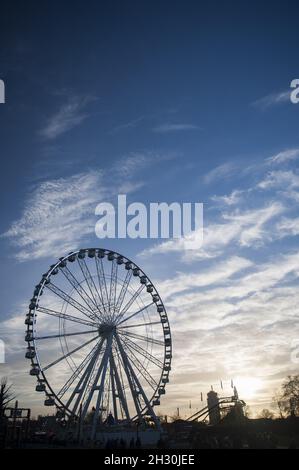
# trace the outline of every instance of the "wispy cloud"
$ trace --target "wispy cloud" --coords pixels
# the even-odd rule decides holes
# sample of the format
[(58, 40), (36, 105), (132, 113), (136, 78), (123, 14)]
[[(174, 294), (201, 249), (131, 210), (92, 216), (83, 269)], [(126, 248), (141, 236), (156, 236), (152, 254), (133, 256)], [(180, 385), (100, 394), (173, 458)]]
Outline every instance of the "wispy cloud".
[[(138, 171), (142, 170), (154, 161), (159, 160), (159, 153), (149, 152), (146, 153), (142, 152), (131, 152), (130, 154), (123, 157), (118, 160), (111, 168), (111, 172), (116, 175), (120, 177), (127, 178), (134, 174)], [(166, 159), (165, 155), (160, 155), (161, 159)]]
[(230, 162), (225, 162), (225, 163), (218, 166), (214, 168), (210, 171), (204, 175), (203, 179), (204, 183), (209, 184), (210, 184), (217, 181), (221, 179), (228, 179), (232, 177), (239, 169), (239, 166), (234, 163)]
[[(169, 315), (172, 320), (176, 349), (185, 353), (177, 355), (174, 366), (175, 393), (170, 391), (168, 399), (180, 404), (182, 410), (187, 398), (196, 402), (199, 389), (205, 391), (220, 377), (256, 377), (261, 384), (256, 397), (250, 397), (246, 388), (238, 388), (241, 395), (255, 411), (264, 407), (271, 407), (271, 397), (286, 375), (295, 373), (297, 365), (291, 362), (292, 341), (298, 339), (299, 331), (297, 324), (299, 297), (298, 291), (299, 273), (299, 251), (289, 249), (289, 240), (283, 241), (284, 237), (295, 237), (299, 234), (298, 212), (296, 204), (299, 200), (298, 192), (299, 182), (296, 169), (269, 171), (269, 165), (295, 164), (296, 152), (285, 150), (255, 166), (250, 184), (241, 190), (232, 188), (227, 196), (213, 195), (211, 200), (218, 203), (207, 214), (211, 219), (204, 221), (204, 246), (192, 245), (183, 238), (164, 242), (151, 247), (145, 254), (162, 254), (166, 262), (173, 262), (174, 254), (183, 262), (188, 260), (188, 272), (183, 268), (169, 279), (161, 280), (159, 288), (167, 306)], [(235, 183), (238, 174), (228, 165), (221, 168), (217, 167), (208, 181), (219, 182), (222, 174)], [(195, 339), (186, 343), (186, 338), (191, 336)], [(188, 394), (183, 391), (188, 382)]]
[(169, 161), (177, 158), (178, 154), (173, 152), (167, 152), (163, 153), (155, 151), (149, 151), (145, 152), (132, 152), (117, 160), (115, 164), (110, 167), (110, 173), (115, 176), (127, 179), (136, 174), (144, 170), (151, 165)]
[(258, 183), (258, 187), (264, 190), (268, 189), (279, 188), (287, 188), (288, 190), (293, 189), (299, 187), (299, 175), (291, 170), (287, 171), (279, 170), (277, 171), (272, 171), (267, 174), (264, 179), (263, 179)]
[(287, 236), (289, 235), (291, 236), (295, 236), (299, 235), (299, 217), (295, 217), (297, 218), (283, 218), (277, 225), (277, 229), (281, 237)]
[(153, 128), (153, 132), (159, 133), (163, 134), (164, 133), (181, 132), (183, 131), (198, 130), (202, 129), (200, 127), (194, 124), (188, 123), (165, 123), (157, 126)]
[(79, 125), (90, 115), (86, 112), (86, 108), (89, 103), (95, 99), (89, 96), (81, 97), (83, 96), (73, 96), (68, 98), (67, 102), (62, 105), (58, 111), (48, 118), (46, 125), (39, 131), (39, 135), (43, 138), (47, 140), (53, 140), (66, 132)]
[[(298, 201), (299, 176), (295, 169), (266, 171), (269, 167), (269, 163), (277, 165), (294, 161), (299, 153), (297, 149), (287, 149), (265, 159), (262, 163), (255, 165), (252, 184), (242, 189), (232, 189), (228, 195), (213, 195), (210, 199), (218, 204), (209, 208), (218, 211), (216, 215), (210, 217), (208, 221), (204, 215), (204, 240), (202, 246), (199, 235), (193, 232), (187, 236), (158, 243), (144, 250), (139, 255), (145, 257), (158, 253), (163, 254), (174, 252), (180, 253), (181, 257), (186, 261), (195, 261), (199, 259), (205, 260), (221, 256), (225, 248), (250, 247), (255, 249), (264, 245), (270, 241), (277, 240), (287, 235), (287, 230), (279, 230), (280, 226), (277, 219), (292, 208), (287, 200)], [(246, 169), (230, 161), (216, 167), (206, 174), (203, 179), (206, 184), (212, 184), (224, 179), (231, 180), (241, 174), (245, 174)], [(256, 183), (256, 178), (260, 179)]]
[(242, 195), (245, 192), (241, 190), (234, 190), (228, 195), (219, 196), (215, 195), (211, 197), (211, 200), (218, 203), (229, 206), (235, 205), (237, 204), (241, 201)]
[(132, 120), (114, 127), (111, 131), (111, 134), (115, 134), (122, 131), (130, 129), (133, 129), (139, 126), (144, 120), (148, 119), (148, 116), (140, 116), (140, 117), (133, 119)]
[(299, 158), (299, 151), (298, 147), (293, 149), (288, 149), (281, 152), (273, 156), (269, 157), (266, 161), (271, 164), (279, 164), (291, 161), (296, 159)]
[(69, 177), (52, 180), (39, 184), (27, 200), (23, 214), (19, 220), (15, 221), (4, 235), (13, 241), (19, 249), (16, 257), (20, 260), (35, 259), (47, 256), (61, 256), (61, 253), (67, 252), (77, 247), (80, 241), (93, 232), (93, 212), (96, 205), (107, 193), (107, 189), (104, 185), (104, 179), (101, 171), (91, 171)]
[(239, 212), (239, 210), (223, 213), (220, 220), (217, 222), (205, 224), (204, 229), (203, 246), (199, 242), (199, 238), (196, 232), (184, 237), (169, 240), (153, 246), (143, 251), (140, 255), (144, 257), (155, 254), (166, 254), (172, 252), (179, 252), (186, 261), (213, 258), (222, 255), (226, 246), (255, 247), (264, 244), (268, 240), (272, 238), (272, 228), (267, 228), (268, 223), (286, 210), (282, 203), (274, 202), (261, 208)]
[(129, 194), (137, 191), (143, 186), (143, 182), (135, 178), (139, 169), (144, 168), (157, 156), (142, 154), (134, 154), (123, 158), (108, 170), (95, 169), (75, 174), (68, 177), (48, 180), (36, 185), (27, 198), (23, 212), (20, 218), (12, 223), (7, 232), (2, 235), (10, 240), (18, 248), (16, 258), (21, 261), (36, 259), (48, 256), (58, 256), (76, 248), (86, 239), (94, 236), (95, 217), (94, 212), (96, 205), (103, 201), (109, 201), (118, 195), (120, 191)]
[(214, 265), (213, 265), (207, 269), (203, 269), (199, 272), (195, 273), (177, 273), (175, 277), (160, 283), (159, 290), (163, 294), (163, 298), (167, 299), (175, 294), (192, 290), (196, 288), (207, 286), (211, 287), (212, 285), (220, 283), (224, 281), (226, 282), (230, 277), (243, 270), (252, 266), (252, 262), (244, 258), (236, 256), (232, 256), (232, 257)]
[(253, 102), (252, 105), (262, 110), (266, 110), (267, 108), (285, 103), (290, 102), (290, 90), (286, 90), (279, 92), (270, 94), (263, 97)]
[[(190, 400), (197, 402), (198, 390), (205, 391), (220, 378), (260, 377), (260, 391), (255, 397), (250, 396), (248, 389), (238, 388), (239, 392), (255, 411), (265, 406), (269, 407), (274, 390), (279, 387), (286, 374), (296, 371), (296, 364), (292, 364), (290, 358), (292, 340), (298, 337), (297, 321), (299, 300), (298, 290), (286, 284), (289, 278), (298, 282), (299, 262), (298, 252), (277, 255), (267, 262), (261, 263), (233, 256), (217, 264), (213, 263), (209, 269), (202, 269), (197, 273), (181, 274), (161, 283), (161, 291), (166, 303), (173, 326), (173, 340), (177, 351), (184, 351), (184, 355), (177, 353), (174, 359), (174, 379), (176, 386), (176, 391), (181, 398), (181, 404)], [(178, 403), (170, 389), (169, 400)], [(188, 392), (180, 388), (180, 384), (188, 384)]]

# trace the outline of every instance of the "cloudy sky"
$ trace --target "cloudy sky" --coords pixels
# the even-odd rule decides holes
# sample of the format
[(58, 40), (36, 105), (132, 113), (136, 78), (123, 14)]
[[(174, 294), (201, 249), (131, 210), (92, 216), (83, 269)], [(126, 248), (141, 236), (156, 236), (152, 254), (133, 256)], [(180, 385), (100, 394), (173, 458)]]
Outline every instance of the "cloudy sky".
[[(179, 406), (183, 415), (188, 412), (189, 402), (194, 409), (201, 407), (200, 393), (205, 394), (212, 386), (221, 393), (230, 393), (231, 378), (237, 384), (241, 396), (255, 412), (271, 405), (272, 397), (286, 375), (298, 373), (298, 361), (292, 360), (299, 338), (298, 316), (299, 236), (299, 140), (298, 136), (299, 106), (290, 103), (290, 82), (299, 77), (298, 50), (298, 7), (295, 2), (274, 2), (269, 10), (268, 2), (218, 2), (217, 8), (200, 2), (117, 1), (59, 2), (13, 2), (1, 7), (0, 44), (0, 77), (6, 84), (6, 103), (0, 105), (1, 277), (1, 313), (0, 336), (6, 344), (6, 364), (0, 364), (0, 375), (10, 377), (22, 406), (32, 406), (35, 412), (44, 411), (42, 397), (37, 394), (24, 357), (24, 317), (34, 287), (50, 264), (71, 250), (87, 246), (102, 246), (116, 250), (135, 260), (154, 281), (166, 305), (172, 329), (174, 354), (167, 404), (162, 402), (161, 411), (172, 414)], [(95, 206), (104, 201), (115, 203), (119, 193), (127, 194), (128, 202), (204, 202), (204, 245), (200, 247), (185, 240), (97, 240), (95, 233)], [(221, 379), (225, 390), (220, 390)]]

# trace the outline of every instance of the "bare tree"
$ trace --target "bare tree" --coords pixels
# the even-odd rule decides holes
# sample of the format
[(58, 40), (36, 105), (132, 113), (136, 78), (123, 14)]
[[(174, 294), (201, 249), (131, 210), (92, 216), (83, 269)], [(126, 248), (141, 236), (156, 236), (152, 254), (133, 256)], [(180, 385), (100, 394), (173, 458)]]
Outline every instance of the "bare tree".
[(272, 399), (272, 406), (276, 409), (278, 410), (279, 417), (282, 419), (286, 417), (285, 408), (285, 400), (282, 399), (281, 392), (276, 392), (273, 398)]
[(12, 392), (12, 384), (8, 385), (7, 377), (3, 377), (1, 381), (0, 388), (0, 416), (2, 416), (4, 411), (11, 402), (15, 399), (15, 395)]
[(0, 429), (2, 430), (3, 425), (4, 421), (4, 412), (5, 410), (8, 406), (15, 398), (15, 397), (12, 392), (12, 385), (8, 385), (7, 377), (3, 377), (0, 383)]
[(266, 419), (273, 419), (274, 417), (274, 413), (267, 409), (264, 409), (260, 412), (259, 417), (259, 418)]
[(285, 411), (289, 414), (299, 414), (299, 375), (295, 375), (293, 376), (288, 376), (284, 383), (282, 385), (282, 401), (284, 401), (284, 407)]

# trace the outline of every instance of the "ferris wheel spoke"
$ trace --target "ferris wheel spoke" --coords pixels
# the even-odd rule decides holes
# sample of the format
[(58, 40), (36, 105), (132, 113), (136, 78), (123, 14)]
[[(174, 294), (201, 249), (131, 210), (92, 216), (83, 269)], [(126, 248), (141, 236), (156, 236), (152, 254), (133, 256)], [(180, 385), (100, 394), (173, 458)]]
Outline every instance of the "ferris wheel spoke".
[(130, 347), (126, 342), (127, 341), (123, 341), (123, 345), (124, 347), (128, 352), (130, 356), (132, 364), (133, 364), (138, 371), (143, 377), (151, 388), (155, 391), (157, 389), (158, 385), (158, 384), (152, 376), (144, 366), (140, 360), (139, 360)]
[(157, 340), (153, 338), (146, 336), (129, 332), (125, 331), (119, 331), (119, 334), (127, 336), (131, 338), (132, 338), (154, 344), (164, 346), (164, 342), (160, 340)]
[(127, 336), (126, 340), (129, 345), (130, 343), (131, 348), (133, 349), (142, 356), (161, 369), (163, 369), (164, 366), (162, 361), (161, 361), (146, 350), (136, 343), (132, 342)]
[(44, 372), (53, 366), (57, 364), (68, 357), (80, 350), (89, 344), (97, 339), (97, 337), (94, 337), (81, 345), (77, 347), (71, 351), (57, 359), (43, 368), (42, 371)]
[(141, 293), (145, 286), (145, 284), (141, 284), (137, 290), (133, 295), (131, 298), (124, 307), (116, 318), (116, 321), (119, 321), (124, 315), (131, 306), (134, 303)]
[[(131, 390), (135, 399), (135, 405), (137, 413), (139, 418), (141, 418), (146, 406), (147, 411), (151, 416), (154, 422), (158, 425), (158, 421), (156, 416), (150, 403), (143, 389), (128, 357), (125, 352), (118, 334), (116, 334), (115, 337), (120, 351), (127, 376), (131, 385), (132, 382), (133, 388)], [(144, 401), (145, 407), (142, 407), (140, 400), (140, 395)], [(135, 388), (135, 393), (133, 392)]]
[(132, 276), (132, 270), (128, 270), (123, 284), (121, 289), (120, 293), (116, 302), (116, 306), (115, 311), (118, 314), (122, 306), (125, 296), (127, 292), (128, 287)]
[(116, 295), (117, 279), (118, 267), (117, 263), (115, 259), (113, 259), (111, 263), (111, 277), (110, 282), (109, 303), (109, 310), (111, 313), (111, 318), (113, 317), (115, 310)]
[(156, 325), (162, 323), (159, 321), (155, 321), (157, 322), (149, 322), (137, 324), (130, 325), (120, 326), (117, 328), (124, 329), (139, 327), (148, 326)]
[(99, 292), (102, 300), (102, 304), (105, 312), (108, 313), (108, 293), (106, 280), (104, 271), (102, 258), (95, 257), (95, 259), (97, 274), (99, 286)]
[(71, 285), (76, 291), (79, 295), (80, 297), (87, 306), (88, 309), (92, 312), (94, 312), (98, 307), (92, 298), (89, 296), (84, 288), (71, 271), (66, 267), (60, 267), (60, 270)]
[(70, 333), (64, 333), (52, 335), (44, 336), (40, 336), (33, 338), (36, 340), (40, 340), (57, 338), (73, 336), (89, 334), (96, 333), (98, 333), (98, 329), (94, 330), (90, 330), (78, 332)]
[(134, 317), (150, 307), (155, 303), (153, 302), (152, 302), (147, 305), (144, 306), (136, 312), (135, 312), (131, 314), (127, 317), (118, 322), (117, 325), (118, 326)]
[(73, 322), (89, 326), (95, 326), (96, 324), (94, 322), (78, 318), (71, 315), (56, 311), (55, 310), (39, 306), (38, 307), (37, 309), (38, 313), (42, 313), (59, 318)]
[(58, 395), (59, 398), (62, 398), (74, 382), (79, 376), (91, 358), (92, 358), (98, 347), (98, 344), (96, 344), (86, 357), (83, 360), (78, 367), (67, 381), (59, 391), (57, 395)]
[(85, 259), (83, 259), (77, 258), (81, 271), (88, 287), (94, 304), (96, 308), (100, 310), (102, 306), (102, 300), (96, 287), (92, 276), (86, 263)]
[(74, 307), (74, 308), (82, 313), (87, 317), (92, 320), (94, 320), (95, 316), (93, 312), (89, 310), (66, 293), (61, 289), (55, 285), (51, 282), (45, 286), (63, 300)]

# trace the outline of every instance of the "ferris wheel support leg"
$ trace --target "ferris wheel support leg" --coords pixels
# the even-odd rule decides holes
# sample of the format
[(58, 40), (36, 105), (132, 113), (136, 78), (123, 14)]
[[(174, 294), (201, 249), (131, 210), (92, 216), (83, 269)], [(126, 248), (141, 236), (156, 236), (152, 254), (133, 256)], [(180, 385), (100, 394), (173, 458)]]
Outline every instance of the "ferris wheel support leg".
[[(115, 382), (114, 372), (111, 359), (111, 355), (110, 357), (110, 375), (112, 394), (113, 406), (113, 410), (115, 422), (119, 421), (118, 420), (118, 415), (116, 399)], [(112, 351), (111, 354), (112, 356)]]
[(123, 392), (123, 389), (115, 363), (113, 355), (111, 353), (111, 361), (112, 367), (114, 371), (117, 390), (120, 402), (127, 418), (128, 422), (130, 421), (130, 416), (127, 403), (125, 396)]
[[(92, 441), (95, 438), (96, 430), (100, 408), (101, 403), (104, 389), (106, 375), (107, 371), (108, 363), (111, 352), (112, 343), (113, 335), (111, 334), (107, 339), (107, 343), (106, 348), (102, 362), (93, 387), (94, 390), (98, 390), (98, 393), (96, 405), (93, 421), (91, 433), (91, 437)], [(96, 385), (100, 376), (101, 374), (101, 379), (100, 386)]]
[(80, 379), (67, 404), (67, 408), (69, 407), (72, 401), (76, 394), (78, 394), (75, 404), (73, 408), (73, 413), (76, 413), (76, 411), (78, 407), (82, 397), (84, 390), (85, 390), (91, 375), (97, 359), (101, 351), (104, 340), (105, 339), (102, 339), (98, 347)]
[(136, 389), (134, 382), (132, 378), (128, 360), (127, 356), (117, 335), (116, 334), (116, 338), (118, 346), (121, 356), (124, 368), (128, 381), (135, 407), (138, 417), (140, 420), (142, 419), (141, 408), (138, 397), (138, 392)]
[[(94, 380), (93, 385), (90, 391), (87, 399), (84, 405), (84, 407), (82, 413), (82, 419), (84, 420), (86, 416), (88, 409), (89, 406), (92, 399), (93, 395), (97, 388), (97, 384), (102, 372), (104, 364), (107, 358), (106, 354), (107, 352), (107, 348), (108, 344), (107, 343), (105, 351), (98, 369), (96, 376)], [(102, 339), (103, 343), (106, 339)]]
[[(116, 338), (118, 345), (120, 351), (124, 361), (125, 361), (129, 374), (134, 381), (138, 388), (139, 393), (142, 395), (144, 402), (146, 405), (147, 409), (153, 420), (158, 429), (161, 430), (161, 424), (154, 411), (143, 389), (127, 356), (124, 350), (120, 340), (116, 334)], [(140, 409), (138, 415), (140, 415), (141, 414)]]

